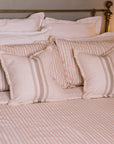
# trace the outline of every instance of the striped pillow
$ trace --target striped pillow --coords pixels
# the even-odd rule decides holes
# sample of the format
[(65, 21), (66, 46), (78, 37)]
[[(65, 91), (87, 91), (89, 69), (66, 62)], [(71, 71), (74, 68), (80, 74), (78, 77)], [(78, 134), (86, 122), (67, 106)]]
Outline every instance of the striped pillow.
[[(2, 51), (6, 52), (10, 54), (21, 56), (29, 56), (35, 53), (36, 52), (46, 48), (48, 44), (48, 41), (38, 41), (40, 42), (30, 44), (26, 44), (12, 45), (4, 45), (0, 46), (0, 51)], [(9, 86), (8, 86), (4, 72), (0, 63), (0, 91), (5, 91), (9, 90)]]
[(113, 50), (104, 56), (103, 57), (101, 56), (90, 55), (83, 53), (81, 53), (75, 57), (78, 65), (81, 71), (82, 77), (83, 75), (84, 83), (84, 93), (83, 98), (91, 98), (108, 97), (114, 97), (114, 47)]
[(114, 41), (112, 40), (105, 40), (107, 41), (101, 40), (86, 41), (82, 41), (80, 40), (74, 41), (59, 39), (55, 39), (55, 43), (56, 43), (59, 54), (62, 60), (63, 66), (65, 71), (67, 86), (68, 84), (70, 88), (71, 87), (83, 85), (83, 80), (81, 76), (80, 71), (74, 59), (73, 52), (74, 50), (75, 55), (79, 52), (84, 52), (90, 54), (98, 55), (99, 56), (104, 54), (113, 47), (114, 47)]
[(43, 50), (29, 57), (25, 57), (12, 55), (5, 53), (1, 53), (0, 57), (2, 66), (6, 74), (6, 78), (7, 78), (10, 89), (10, 99), (8, 104), (12, 105), (23, 104), (31, 103), (35, 102), (54, 101), (66, 100), (67, 99), (81, 98), (82, 94), (82, 87), (71, 89), (63, 89), (59, 86), (57, 84), (53, 79), (50, 74), (50, 66), (52, 61), (52, 57), (50, 48), (45, 49), (47, 50)]
[(67, 88), (68, 86), (66, 80), (65, 72), (63, 66), (61, 56), (60, 58), (59, 53), (57, 49), (56, 45), (51, 46), (52, 48), (51, 54), (52, 56), (52, 60), (51, 64), (50, 73), (54, 80), (55, 78), (56, 80), (56, 82), (63, 88)]

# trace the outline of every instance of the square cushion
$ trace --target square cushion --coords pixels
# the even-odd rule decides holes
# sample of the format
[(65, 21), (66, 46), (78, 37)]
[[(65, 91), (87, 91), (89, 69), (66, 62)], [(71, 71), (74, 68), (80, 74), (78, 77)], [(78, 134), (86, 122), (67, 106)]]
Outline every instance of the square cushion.
[(83, 98), (93, 98), (110, 97), (114, 97), (114, 47), (111, 52), (109, 52), (104, 56), (99, 56), (91, 55), (83, 53), (80, 53), (75, 57), (78, 65), (80, 69), (82, 76), (84, 80), (84, 91)]

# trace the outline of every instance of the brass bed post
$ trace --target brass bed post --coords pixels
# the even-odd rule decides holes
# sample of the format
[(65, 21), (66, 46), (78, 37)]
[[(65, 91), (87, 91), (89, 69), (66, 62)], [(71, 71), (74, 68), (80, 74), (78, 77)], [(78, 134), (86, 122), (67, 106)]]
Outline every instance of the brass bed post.
[(113, 5), (113, 2), (111, 1), (106, 1), (105, 5), (107, 9), (106, 10), (104, 14), (105, 14), (105, 21), (106, 19), (105, 24), (105, 32), (109, 32), (110, 22), (112, 14), (113, 14), (110, 9)]
[(91, 11), (91, 15), (94, 16), (96, 15), (96, 9), (94, 9)]

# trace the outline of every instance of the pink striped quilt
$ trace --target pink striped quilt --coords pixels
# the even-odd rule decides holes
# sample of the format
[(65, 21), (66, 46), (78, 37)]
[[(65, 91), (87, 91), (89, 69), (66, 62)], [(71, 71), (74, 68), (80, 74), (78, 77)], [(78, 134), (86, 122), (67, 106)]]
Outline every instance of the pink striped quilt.
[(0, 144), (114, 144), (114, 98), (103, 98), (99, 99), (95, 99), (83, 100), (82, 99), (66, 101), (49, 103), (41, 103), (37, 104), (23, 105), (15, 107), (13, 107), (5, 105), (0, 105)]

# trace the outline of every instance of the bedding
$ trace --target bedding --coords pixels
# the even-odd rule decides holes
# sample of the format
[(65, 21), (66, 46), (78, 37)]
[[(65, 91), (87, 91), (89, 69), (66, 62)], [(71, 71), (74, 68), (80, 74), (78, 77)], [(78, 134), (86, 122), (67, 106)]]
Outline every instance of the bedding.
[[(23, 33), (17, 34), (13, 32), (8, 34), (2, 33), (0, 35), (0, 50), (14, 54), (18, 54), (25, 56), (29, 56), (29, 54), (32, 54), (39, 50), (41, 46), (41, 50), (44, 46), (45, 48), (48, 44), (47, 41), (45, 45), (45, 40), (41, 42), (40, 39), (42, 40), (44, 38), (48, 39), (48, 36), (44, 35), (47, 33), (44, 34), (44, 30), (40, 36), (38, 32), (34, 33), (27, 33), (29, 34)], [(63, 64), (62, 64), (60, 56), (58, 56), (59, 62), (59, 64), (57, 63), (55, 57), (53, 57), (53, 61), (55, 61), (53, 68), (52, 76), (55, 80), (56, 78), (57, 83), (64, 88), (69, 87), (69, 84), (67, 84), (66, 79), (66, 77), (64, 73)], [(80, 42), (80, 40), (84, 41), (103, 40), (107, 41), (109, 40), (113, 40), (114, 42), (114, 32), (109, 32), (111, 33), (106, 33), (95, 37), (93, 38), (78, 39)], [(8, 84), (7, 84), (5, 76), (3, 71), (1, 67), (0, 69), (0, 77), (1, 81), (0, 86), (0, 91), (4, 91), (9, 89)], [(37, 46), (34, 45), (36, 42), (36, 45), (40, 42), (39, 41), (43, 44), (41, 44)], [(57, 70), (58, 72), (59, 70), (59, 75), (57, 75)], [(23, 45), (22, 43), (28, 43)], [(57, 64), (58, 65), (58, 71), (57, 69)], [(60, 64), (62, 66), (59, 68)], [(32, 45), (31, 43), (35, 43)], [(42, 43), (44, 42), (44, 44)]]
[[(52, 38), (50, 38), (50, 41), (52, 44), (52, 47), (56, 47), (59, 53), (60, 57), (61, 60), (62, 58), (61, 65), (63, 65), (64, 71), (65, 72), (64, 75), (66, 76), (66, 80), (64, 79), (62, 79), (63, 82), (64, 80), (63, 84), (65, 83), (65, 85), (62, 85), (60, 82), (60, 84), (64, 89), (66, 85), (68, 87), (80, 86), (78, 85), (83, 85), (83, 80), (81, 76), (80, 71), (75, 61), (74, 62), (73, 50), (75, 54), (75, 50), (81, 52), (85, 52), (90, 54), (101, 55), (105, 54), (105, 53), (113, 47), (114, 47), (114, 38), (113, 34), (108, 37), (103, 35), (94, 38), (86, 39), (79, 39), (74, 41), (62, 39)], [(61, 79), (58, 75), (53, 72), (52, 75), (55, 79), (55, 80), (59, 82)], [(63, 70), (60, 69), (59, 70), (62, 74)], [(57, 46), (53, 46), (53, 45), (57, 44), (55, 45)], [(55, 61), (57, 62), (56, 59)]]
[[(47, 41), (38, 41), (38, 42), (30, 44), (21, 44), (17, 45), (19, 44), (15, 45), (4, 45), (0, 46), (0, 51), (3, 51), (10, 54), (21, 56), (29, 56), (33, 54), (34, 54), (34, 53), (46, 48), (48, 46), (49, 42)], [(1, 63), (0, 66), (0, 91), (5, 91), (9, 90), (9, 87), (6, 80), (6, 77), (2, 68)]]
[[(89, 54), (104, 55), (106, 55), (108, 50), (114, 46), (114, 33), (107, 33), (102, 35), (98, 35), (101, 29), (101, 17), (93, 17), (79, 20), (75, 22), (65, 21), (60, 21), (47, 18), (44, 20), (51, 21), (55, 21), (56, 25), (52, 23), (43, 29), (42, 21), (44, 17), (44, 13), (33, 14), (33, 15), (26, 19), (0, 20), (0, 51), (1, 55), (0, 57), (2, 66), (0, 64), (0, 77), (1, 75), (0, 94), (0, 143), (5, 144), (39, 144), (56, 144), (54, 143), (61, 144), (94, 144), (98, 143), (105, 144), (112, 144), (114, 139), (114, 131), (113, 127), (114, 115), (114, 99), (111, 94), (110, 98), (88, 99), (81, 99), (83, 90), (83, 80), (79, 69), (77, 67), (78, 76), (81, 79), (78, 81), (73, 77), (69, 80), (70, 72), (67, 73), (65, 68), (68, 66), (69, 70), (74, 67), (72, 63), (76, 64), (74, 60), (74, 56), (72, 51), (76, 52), (72, 44), (70, 50), (67, 51), (63, 49), (64, 52), (60, 55), (62, 49), (58, 49), (57, 44), (58, 39), (50, 41), (52, 46), (50, 46), (47, 38), (54, 33), (53, 30), (51, 34), (50, 25), (57, 32), (60, 25), (64, 28), (63, 39), (60, 41), (72, 41), (72, 43), (77, 43), (76, 47), (80, 47), (78, 52), (83, 51), (80, 45), (86, 49), (86, 45), (89, 52), (91, 46), (97, 50), (94, 52)], [(74, 23), (76, 23), (82, 31), (81, 26), (88, 27), (92, 24), (95, 28), (90, 29), (89, 33), (85, 32), (86, 38), (82, 38), (82, 35), (77, 38), (73, 31), (75, 26), (73, 27)], [(66, 32), (71, 32), (71, 35), (65, 40)], [(7, 76), (8, 83), (7, 83), (3, 68)], [(27, 103), (33, 103), (35, 104), (21, 105), (18, 104), (25, 104)], [(64, 61), (63, 58), (64, 54), (67, 54)], [(97, 52), (98, 45), (100, 45), (99, 50)], [(29, 62), (33, 63), (31, 68), (31, 66)], [(71, 31), (68, 30), (70, 25)], [(18, 105), (14, 107), (10, 105)], [(100, 96), (98, 93), (96, 97)], [(46, 48), (49, 44), (49, 46), (46, 50)], [(76, 68), (73, 74), (75, 74)], [(93, 97), (93, 94), (89, 97)], [(13, 25), (16, 24), (16, 27)], [(77, 35), (79, 35), (78, 31)], [(93, 35), (89, 34), (93, 33)]]
[(4, 105), (0, 105), (0, 131), (1, 137), (0, 139), (2, 144), (14, 144), (12, 143), (21, 144), (19, 143), (28, 144), (82, 144), (113, 144), (114, 140), (114, 126), (113, 128), (114, 117), (113, 112), (114, 114), (114, 98), (100, 98), (102, 99), (97, 99), (81, 100), (83, 99), (64, 101), (60, 102), (33, 104), (26, 105), (13, 107)]
[(108, 97), (114, 97), (114, 48), (111, 48), (113, 49), (105, 54), (107, 55), (101, 56), (90, 55), (85, 53), (81, 53), (77, 54), (75, 50), (74, 56), (81, 72), (82, 76), (84, 80), (84, 87), (83, 98), (91, 98)]
[[(39, 32), (17, 32), (19, 33), (15, 32), (1, 32), (0, 37), (0, 50), (2, 50), (8, 52), (13, 53), (17, 54), (16, 53), (20, 54), (21, 52), (21, 55), (27, 55), (24, 53), (30, 53), (30, 51), (31, 51), (31, 55), (34, 50), (34, 48), (36, 52), (37, 49), (35, 47), (33, 48), (30, 47), (32, 46), (29, 46), (30, 48), (27, 48), (27, 45), (26, 48), (21, 48), (24, 47), (25, 47), (25, 45), (20, 45), (23, 44), (27, 44), (36, 43), (42, 40), (48, 40), (49, 35), (48, 30), (49, 29), (45, 28), (43, 29)], [(0, 91), (4, 91), (9, 89), (8, 84), (7, 84), (5, 76), (3, 71), (1, 67), (0, 70), (1, 78)], [(33, 51), (31, 50), (30, 49), (33, 49)], [(32, 15), (35, 16), (35, 14)], [(19, 43), (19, 47), (18, 45)]]
[(32, 32), (37, 31), (41, 29), (42, 22), (44, 18), (44, 14), (42, 11), (41, 13), (37, 13), (33, 14), (27, 18), (21, 19), (0, 19), (0, 32)]
[[(16, 28), (18, 31), (18, 32), (13, 30), (14, 27), (10, 28), (9, 27), (7, 31), (3, 29), (4, 30), (0, 32), (0, 45), (17, 44), (32, 43), (36, 41), (44, 40), (48, 40), (48, 38), (50, 35), (50, 27), (44, 26), (44, 21), (49, 24), (53, 22), (48, 22), (48, 20), (49, 18), (49, 21), (53, 21), (53, 19), (48, 17), (44, 20), (43, 21), (42, 25), (39, 25), (43, 28), (40, 28), (40, 31), (23, 31), (20, 29), (16, 27)], [(83, 19), (79, 21), (82, 21), (82, 24), (87, 20), (87, 22), (92, 22), (93, 24), (96, 23), (97, 27), (97, 32), (100, 29), (101, 17), (94, 17)], [(33, 17), (33, 18), (37, 17), (41, 15), (41, 16), (44, 14), (40, 13), (37, 13), (32, 15), (29, 17)], [(7, 25), (10, 24), (10, 20), (11, 19), (7, 20)], [(23, 23), (21, 23), (22, 26), (20, 27), (25, 27)], [(23, 22), (25, 20), (23, 19), (19, 20)], [(1, 23), (2, 23), (3, 23), (3, 19), (1, 19)], [(71, 22), (72, 24), (75, 22)], [(26, 19), (29, 20), (29, 18)], [(33, 26), (31, 25), (30, 25), (31, 27)], [(70, 26), (69, 26), (70, 28), (72, 27)], [(16, 24), (17, 20), (15, 23)], [(65, 23), (67, 24), (66, 21)], [(3, 28), (3, 25), (1, 24), (2, 25)], [(78, 24), (78, 21), (77, 22)], [(58, 22), (57, 23), (58, 25)], [(39, 27), (38, 28), (39, 30)], [(84, 22), (83, 21), (84, 20)]]
[[(8, 90), (8, 85), (9, 83), (10, 90), (13, 86), (13, 90), (10, 91), (0, 92), (0, 143), (17, 144), (23, 143), (24, 144), (47, 144), (56, 144), (54, 143), (67, 144), (71, 143), (74, 144), (84, 143), (93, 144), (99, 143), (106, 144), (108, 143), (113, 144), (114, 134), (113, 124), (114, 118), (113, 114), (114, 112), (114, 98), (85, 99), (80, 99), (82, 96), (82, 91), (83, 87), (75, 84), (70, 81), (70, 85), (66, 77), (66, 73), (64, 68), (65, 64), (59, 56), (59, 52), (57, 48), (52, 41), (52, 45), (44, 51), (41, 49), (45, 49), (49, 43), (47, 42), (42, 43), (38, 44), (38, 40), (47, 40), (49, 36), (47, 29), (45, 29), (40, 32), (18, 32), (18, 34), (14, 32), (4, 32), (0, 34), (0, 43), (2, 63), (4, 69), (7, 74), (8, 83), (3, 88), (3, 82), (0, 86), (2, 85), (2, 90)], [(23, 76), (23, 72), (27, 67), (30, 68), (28, 62), (22, 63), (26, 60), (32, 60), (34, 69), (42, 74), (41, 78), (45, 81), (42, 81), (45, 86), (44, 89), (40, 87), (42, 84), (38, 80), (39, 84), (39, 96), (35, 94), (35, 87), (30, 84), (26, 91), (26, 89), (28, 78), (34, 79), (31, 75), (30, 71), (25, 72), (25, 77), (20, 77)], [(114, 33), (108, 33), (92, 38), (78, 39), (77, 42), (85, 40), (85, 42), (90, 41), (99, 42), (104, 41), (104, 46), (107, 42), (112, 47), (114, 40)], [(36, 104), (20, 105), (13, 107), (9, 105), (23, 104), (28, 103), (34, 103)], [(34, 67), (40, 63), (39, 71)], [(46, 102), (48, 103), (37, 103), (34, 102)], [(2, 74), (4, 74), (2, 69), (0, 69)], [(4, 76), (4, 83), (6, 83), (6, 80)], [(30, 45), (27, 43), (34, 43), (35, 43)], [(20, 66), (15, 62), (19, 62)], [(14, 45), (7, 45), (9, 44), (16, 44)], [(106, 53), (104, 51), (101, 55)], [(51, 67), (53, 71), (50, 72)], [(58, 102), (51, 102), (53, 101), (60, 101)], [(42, 50), (39, 53), (39, 49)], [(40, 92), (44, 90), (46, 92)], [(32, 102), (28, 101), (32, 99)], [(20, 78), (19, 81), (16, 79)], [(32, 94), (31, 91), (31, 87), (32, 88)], [(46, 79), (47, 81), (47, 86), (46, 83)], [(58, 76), (58, 72), (60, 72)], [(20, 85), (23, 83), (24, 85)], [(42, 73), (40, 72), (45, 71)]]
[(88, 24), (95, 24), (96, 28), (96, 31), (97, 35), (100, 34), (102, 21), (102, 17), (100, 16), (94, 16), (96, 17), (91, 17), (85, 18), (75, 21), (61, 20), (48, 17), (47, 17), (43, 20), (42, 27), (46, 27), (51, 24), (56, 24), (54, 25), (59, 24), (68, 24), (69, 26), (70, 29), (71, 27), (71, 25), (74, 24), (78, 23), (79, 24), (85, 24), (83, 23)]
[(9, 86), (10, 92), (10, 99), (8, 103), (8, 104), (13, 105), (21, 104), (25, 104), (37, 102), (52, 101), (57, 101), (75, 98), (81, 98), (82, 94), (82, 87), (77, 88), (70, 90), (62, 90), (62, 88), (58, 86), (51, 76), (50, 75), (50, 67), (52, 60), (51, 51), (50, 53), (50, 48), (45, 48), (47, 49), (38, 52), (34, 54), (29, 57), (24, 57), (20, 56), (12, 55), (8, 53), (1, 52), (0, 58), (2, 67), (6, 75), (6, 78)]

